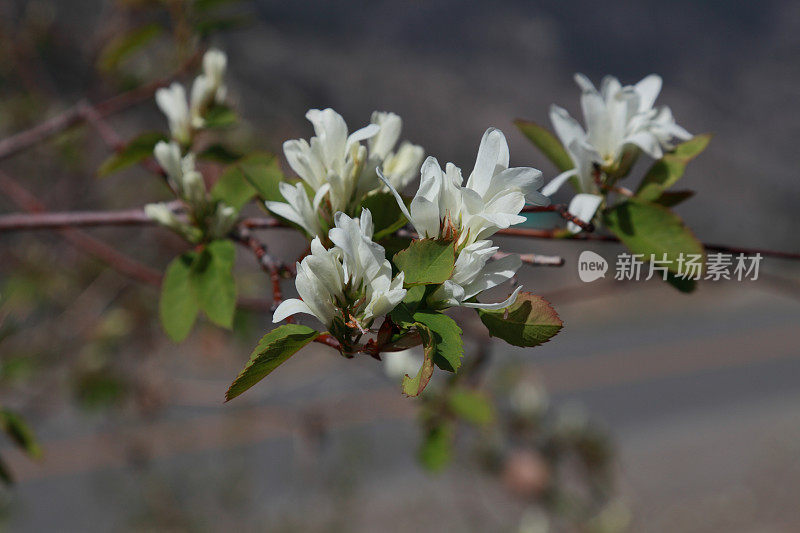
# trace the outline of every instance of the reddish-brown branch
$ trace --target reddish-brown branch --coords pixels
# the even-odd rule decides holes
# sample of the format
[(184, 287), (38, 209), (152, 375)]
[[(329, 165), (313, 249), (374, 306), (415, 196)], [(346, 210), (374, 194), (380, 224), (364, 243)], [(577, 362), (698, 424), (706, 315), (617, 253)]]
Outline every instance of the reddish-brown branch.
[(517, 255), (523, 263), (533, 266), (563, 266), (565, 262), (562, 256), (550, 256), (535, 254), (514, 254), (503, 252), (497, 252), (491, 258), (497, 260), (512, 255)]
[[(109, 265), (119, 272), (133, 279), (155, 286), (160, 285), (161, 273), (119, 252), (107, 244), (76, 229), (63, 227), (57, 231), (61, 236), (77, 248)], [(0, 171), (0, 191), (21, 208), (40, 216), (46, 216), (45, 206), (12, 178), (4, 172)]]
[(563, 204), (552, 204), (547, 206), (527, 206), (523, 207), (522, 212), (554, 212), (560, 215), (563, 219), (573, 223), (580, 227), (583, 230), (587, 232), (592, 232), (595, 230), (595, 226), (591, 223), (584, 222), (569, 212), (567, 206)]
[[(282, 290), (280, 285), (281, 273), (287, 270), (286, 266), (268, 254), (267, 246), (254, 237), (248, 228), (241, 225), (231, 232), (231, 238), (251, 250), (255, 256), (261, 268), (269, 275), (272, 285), (273, 298), (272, 311), (283, 301)], [(291, 316), (286, 320), (291, 322)]]
[[(521, 237), (548, 239), (562, 239), (586, 241), (613, 242), (620, 242), (618, 238), (612, 236), (597, 234), (588, 234), (582, 233), (570, 235), (564, 235), (553, 230), (548, 230), (528, 228), (509, 228), (500, 230), (496, 234)], [(800, 259), (800, 253), (758, 248), (740, 247), (707, 243), (703, 243), (704, 248), (709, 251), (722, 252), (736, 254), (740, 253), (748, 255), (760, 254), (766, 257), (772, 257), (786, 259)]]
[(113, 97), (92, 106), (85, 101), (80, 102), (74, 106), (28, 129), (6, 138), (0, 141), (0, 159), (4, 159), (33, 146), (60, 133), (73, 126), (92, 118), (92, 114), (87, 112), (87, 108), (93, 108), (96, 112), (95, 117), (108, 117), (152, 98), (156, 90), (167, 85), (173, 80), (196, 66), (202, 56), (203, 50), (199, 50), (181, 66), (172, 76), (157, 80)]

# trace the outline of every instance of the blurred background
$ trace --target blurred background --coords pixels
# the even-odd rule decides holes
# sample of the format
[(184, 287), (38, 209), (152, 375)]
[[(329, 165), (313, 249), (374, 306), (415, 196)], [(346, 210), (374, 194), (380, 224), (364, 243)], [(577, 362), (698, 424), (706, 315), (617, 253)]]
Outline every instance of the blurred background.
[[(17, 483), (0, 491), (0, 522), (11, 531), (197, 530), (318, 531), (527, 531), (574, 530), (545, 516), (530, 502), (547, 476), (529, 456), (491, 476), (482, 466), (492, 437), (468, 428), (458, 431), (453, 465), (439, 474), (428, 474), (415, 460), (421, 434), (414, 405), (371, 358), (344, 359), (323, 346), (302, 352), (244, 396), (223, 406), (223, 393), (270, 322), (269, 315), (241, 311), (233, 334), (204, 323), (180, 347), (169, 342), (156, 321), (158, 291), (132, 281), (85, 254), (61, 233), (39, 232), (0, 233), (0, 402), (24, 416), (42, 444), (43, 457), (33, 462), (4, 440), (0, 452)], [(353, 129), (367, 123), (374, 109), (394, 111), (404, 118), (403, 136), (439, 158), (470, 170), (481, 135), (490, 124), (508, 135), (512, 165), (540, 167), (548, 180), (558, 172), (512, 125), (516, 117), (546, 124), (549, 105), (556, 102), (577, 116), (579, 92), (571, 77), (581, 71), (598, 83), (606, 73), (632, 84), (653, 71), (665, 78), (659, 104), (670, 105), (678, 123), (693, 133), (713, 132), (710, 148), (689, 166), (681, 184), (698, 194), (676, 210), (702, 241), (798, 251), (797, 140), (800, 136), (800, 3), (783, 0), (748, 3), (645, 0), (638, 3), (399, 1), (297, 3), (261, 0), (231, 4), (206, 0), (219, 13), (210, 42), (228, 52), (230, 96), (246, 123), (226, 136), (232, 142), (279, 152), (282, 140), (312, 135), (303, 115), (308, 108), (334, 107)], [(800, 530), (796, 489), (800, 468), (800, 356), (795, 339), (800, 311), (799, 264), (765, 258), (758, 281), (704, 283), (690, 296), (657, 282), (578, 281), (576, 259), (587, 248), (615, 262), (617, 245), (501, 239), (506, 251), (563, 255), (564, 268), (525, 268), (520, 283), (551, 300), (566, 326), (551, 342), (530, 351), (490, 342), (491, 361), (483, 378), (493, 398), (533, 397), (562, 424), (593, 428), (611, 452), (613, 503), (586, 531), (777, 532)], [(175, 71), (181, 27), (148, 43), (146, 53), (114, 62), (106, 43), (133, 27), (180, 22), (181, 1), (0, 0), (0, 139), (39, 123), (82, 100), (99, 101)], [(109, 153), (92, 128), (79, 126), (0, 162), (0, 168), (51, 210), (121, 209), (170, 198), (162, 183), (138, 167), (98, 180), (96, 170)], [(151, 228), (104, 228), (86, 232), (159, 271), (186, 246), (167, 231)], [(166, 122), (150, 100), (108, 121), (124, 140), (146, 130), (166, 131)], [(236, 271), (241, 295), (268, 299), (269, 284), (250, 256), (240, 252)], [(305, 244), (287, 229), (262, 233), (274, 254), (291, 261)], [(0, 196), (0, 213), (21, 210), (5, 189)]]

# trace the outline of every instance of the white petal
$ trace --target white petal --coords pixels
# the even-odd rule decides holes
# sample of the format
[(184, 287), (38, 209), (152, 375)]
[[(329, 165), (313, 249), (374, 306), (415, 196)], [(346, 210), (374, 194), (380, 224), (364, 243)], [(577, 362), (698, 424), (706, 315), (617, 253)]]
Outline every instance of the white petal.
[(481, 139), (475, 165), (467, 181), (467, 187), (474, 190), (483, 197), (489, 188), (494, 175), (508, 168), (509, 160), (509, 151), (505, 135), (497, 128), (488, 128)]
[(651, 74), (644, 78), (635, 85), (635, 89), (639, 95), (639, 110), (642, 111), (648, 110), (652, 108), (662, 88), (662, 81), (661, 77), (655, 74)]
[(372, 114), (371, 123), (380, 126), (380, 131), (370, 139), (368, 144), (370, 156), (374, 155), (378, 157), (382, 162), (393, 149), (399, 139), (402, 127), (402, 120), (397, 114), (389, 112), (380, 112), (376, 111)]
[(549, 196), (553, 194), (571, 177), (577, 175), (577, 169), (573, 169), (575, 168), (563, 172), (551, 180), (542, 190), (542, 194)]
[(522, 288), (522, 286), (518, 286), (510, 296), (505, 300), (501, 302), (495, 303), (473, 303), (467, 302), (460, 304), (465, 307), (466, 307), (490, 310), (497, 310), (502, 309), (511, 305), (515, 302), (519, 292)]
[(299, 299), (293, 299), (284, 300), (276, 309), (273, 314), (273, 324), (283, 320), (287, 317), (298, 313), (302, 313), (314, 315), (314, 314), (305, 302)]
[(575, 119), (569, 115), (567, 111), (559, 106), (555, 105), (551, 105), (549, 116), (552, 124), (561, 143), (566, 149), (575, 139), (585, 139), (586, 135), (585, 131)]
[[(603, 199), (602, 196), (591, 194), (585, 194), (581, 193), (574, 196), (569, 205), (568, 211), (582, 221), (588, 223), (591, 221)], [(578, 233), (582, 229), (571, 221), (567, 226), (568, 230), (573, 233)]]

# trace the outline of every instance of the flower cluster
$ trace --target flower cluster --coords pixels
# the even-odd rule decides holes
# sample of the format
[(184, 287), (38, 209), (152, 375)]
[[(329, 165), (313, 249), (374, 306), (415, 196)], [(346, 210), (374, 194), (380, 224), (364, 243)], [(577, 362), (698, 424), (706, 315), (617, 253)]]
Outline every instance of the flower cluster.
[(297, 264), (296, 288), (302, 299), (290, 299), (282, 302), (274, 312), (273, 321), (278, 322), (295, 313), (306, 313), (315, 316), (329, 329), (340, 329), (345, 326), (365, 332), (375, 318), (387, 314), (405, 297), (406, 291), (403, 287), (404, 275), (401, 271), (392, 279), (392, 268), (385, 256), (385, 248), (372, 241), (374, 228), (370, 211), (364, 208), (359, 219), (354, 219), (341, 212), (335, 215), (335, 226), (329, 231), (329, 238), (333, 245), (329, 250), (324, 247), (318, 236), (311, 241), (311, 253)]
[(191, 143), (194, 131), (203, 127), (204, 123), (203, 115), (213, 103), (221, 103), (228, 92), (223, 82), (227, 63), (227, 56), (222, 52), (215, 49), (209, 49), (205, 54), (202, 61), (203, 73), (196, 77), (193, 83), (189, 100), (183, 86), (178, 82), (173, 83), (167, 88), (158, 89), (155, 96), (157, 105), (167, 117), (172, 138), (180, 144), (185, 146)]
[[(299, 225), (311, 236), (325, 236), (334, 215), (338, 212), (353, 214), (363, 196), (381, 187), (375, 168), (380, 168), (395, 187), (402, 188), (416, 175), (424, 154), (422, 147), (405, 142), (394, 152), (402, 127), (402, 119), (394, 113), (374, 112), (370, 124), (350, 134), (343, 118), (331, 108), (322, 110), (312, 109), (305, 116), (314, 125), (315, 135), (308, 141), (301, 139), (285, 141), (283, 147), (287, 162), (302, 181), (296, 184), (280, 183), (280, 191), (286, 202), (267, 201), (267, 208), (275, 214)], [(311, 191), (310, 199), (307, 189)]]
[[(673, 139), (688, 140), (692, 135), (676, 124), (669, 107), (654, 108), (655, 101), (661, 89), (662, 81), (658, 75), (650, 75), (631, 86), (622, 86), (618, 79), (610, 76), (603, 78), (599, 92), (586, 76), (576, 73), (575, 80), (582, 92), (581, 103), (586, 129), (581, 126), (566, 110), (556, 105), (551, 106), (550, 118), (557, 135), (573, 162), (574, 168), (560, 174), (544, 187), (543, 193), (549, 196), (556, 192), (568, 179), (573, 178), (579, 193), (571, 201), (569, 211), (583, 221), (590, 222), (602, 201), (600, 172), (613, 176), (625, 168), (629, 168), (641, 151), (655, 159), (661, 158), (664, 152), (674, 149)], [(570, 223), (568, 227), (573, 233), (581, 230), (577, 225)]]
[(428, 157), (422, 166), (420, 186), (408, 209), (399, 193), (388, 178), (380, 176), (396, 197), (398, 205), (421, 238), (437, 238), (454, 239), (458, 253), (453, 274), (428, 299), (436, 307), (462, 306), (489, 309), (500, 309), (513, 303), (520, 287), (505, 301), (493, 304), (482, 304), (472, 300), (481, 292), (511, 279), (522, 264), (518, 256), (510, 256), (494, 261), (489, 261), (498, 250), (488, 238), (498, 231), (526, 220), (520, 213), (526, 202), (535, 205), (547, 205), (550, 199), (536, 191), (543, 185), (542, 174), (539, 170), (527, 167), (509, 168), (509, 148), (504, 134), (499, 129), (489, 128), (483, 135), (474, 167), (465, 185), (460, 168), (447, 162), (444, 172), (435, 157)]
[(175, 194), (188, 208), (188, 220), (179, 218), (169, 204), (163, 203), (148, 204), (145, 208), (146, 215), (160, 224), (173, 230), (190, 242), (198, 242), (204, 238), (211, 240), (224, 237), (235, 224), (237, 213), (234, 208), (219, 201), (211, 201), (202, 175), (196, 168), (195, 154), (189, 152), (184, 155), (182, 147), (190, 146), (194, 132), (204, 126), (203, 116), (213, 102), (220, 103), (227, 93), (223, 80), (227, 61), (225, 53), (211, 48), (203, 57), (203, 73), (194, 80), (189, 102), (182, 84), (174, 83), (168, 88), (159, 89), (156, 93), (156, 102), (168, 119), (172, 139), (169, 143), (162, 141), (155, 145), (153, 155), (165, 173), (169, 184)]

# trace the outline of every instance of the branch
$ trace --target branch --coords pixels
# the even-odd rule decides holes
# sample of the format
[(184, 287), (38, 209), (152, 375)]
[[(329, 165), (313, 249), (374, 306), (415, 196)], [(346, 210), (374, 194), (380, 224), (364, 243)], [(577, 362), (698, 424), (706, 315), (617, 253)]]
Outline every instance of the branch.
[[(161, 279), (161, 273), (119, 252), (105, 243), (78, 230), (71, 228), (58, 230), (60, 235), (79, 249), (109, 265), (119, 272), (131, 278), (150, 285), (159, 286)], [(12, 178), (4, 172), (0, 171), (0, 191), (21, 208), (37, 214), (27, 216), (34, 217), (46, 216), (45, 206)], [(25, 215), (6, 215), (1, 218)]]
[[(558, 239), (603, 242), (620, 242), (618, 238), (612, 236), (596, 234), (587, 234), (583, 233), (568, 235), (563, 235), (553, 230), (548, 230), (528, 228), (506, 228), (498, 231), (496, 234), (520, 237), (547, 239)], [(800, 259), (800, 253), (758, 248), (740, 247), (707, 243), (701, 243), (706, 250), (736, 254), (740, 253), (748, 255), (760, 254), (766, 257), (772, 257), (786, 259)]]
[(81, 122), (90, 120), (90, 116), (87, 112), (87, 108), (93, 107), (99, 117), (108, 117), (152, 98), (155, 92), (194, 67), (202, 56), (203, 50), (199, 49), (193, 56), (183, 63), (173, 75), (154, 81), (91, 106), (86, 101), (82, 101), (57, 115), (52, 117), (37, 125), (4, 139), (0, 140), (0, 159), (4, 159), (46, 140)]
[(491, 258), (495, 260), (500, 259), (512, 255), (517, 255), (521, 259), (523, 263), (533, 266), (563, 266), (565, 263), (563, 257), (557, 256), (549, 256), (534, 254), (514, 254), (503, 252), (497, 252)]
[(560, 215), (563, 219), (573, 223), (580, 227), (584, 232), (592, 232), (595, 230), (595, 226), (590, 222), (585, 222), (569, 212), (568, 207), (564, 204), (552, 204), (547, 206), (524, 206), (521, 212), (525, 213), (536, 212), (554, 212)]

